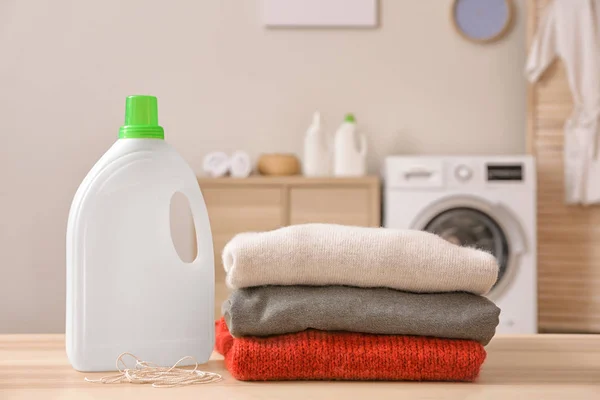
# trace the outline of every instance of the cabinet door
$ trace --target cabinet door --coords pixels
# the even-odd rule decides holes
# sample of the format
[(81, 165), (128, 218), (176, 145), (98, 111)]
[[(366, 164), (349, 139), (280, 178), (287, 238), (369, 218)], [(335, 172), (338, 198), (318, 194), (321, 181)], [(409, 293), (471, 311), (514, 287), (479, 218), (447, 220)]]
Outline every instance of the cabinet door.
[(210, 220), (214, 246), (215, 266), (215, 318), (219, 318), (221, 314), (221, 304), (227, 297), (229, 292), (225, 284), (225, 275), (221, 258), (222, 251), (227, 242), (238, 233), (249, 231), (262, 231), (275, 229), (282, 226), (282, 196), (281, 189), (277, 187), (250, 187), (241, 188), (231, 187), (204, 187), (202, 190), (207, 207)]
[(367, 187), (359, 186), (353, 187), (338, 187), (322, 188), (300, 187), (290, 188), (290, 224), (297, 224), (314, 222), (361, 226), (370, 226), (377, 225), (377, 221), (372, 221), (373, 210), (371, 190)]

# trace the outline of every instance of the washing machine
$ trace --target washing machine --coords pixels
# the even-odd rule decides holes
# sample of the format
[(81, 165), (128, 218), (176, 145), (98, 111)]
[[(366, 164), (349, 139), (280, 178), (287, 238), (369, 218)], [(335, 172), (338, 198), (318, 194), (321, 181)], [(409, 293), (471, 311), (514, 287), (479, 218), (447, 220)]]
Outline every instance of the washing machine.
[(498, 259), (499, 275), (497, 281), (487, 296), (501, 308), (500, 322), (496, 333), (522, 334), (537, 333), (536, 175), (534, 159), (528, 156), (395, 156), (386, 158), (384, 168), (384, 226), (390, 228), (413, 229), (430, 231), (457, 245), (475, 247), (491, 253)]

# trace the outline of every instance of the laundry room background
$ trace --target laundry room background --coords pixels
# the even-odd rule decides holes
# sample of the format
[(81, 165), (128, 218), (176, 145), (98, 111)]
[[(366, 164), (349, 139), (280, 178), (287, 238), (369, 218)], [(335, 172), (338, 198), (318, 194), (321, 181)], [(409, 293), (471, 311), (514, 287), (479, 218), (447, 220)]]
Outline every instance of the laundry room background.
[[(397, 154), (522, 154), (525, 150), (525, 83), (522, 72), (526, 54), (524, 2), (516, 1), (514, 27), (499, 41), (485, 46), (467, 41), (455, 31), (450, 17), (453, 0), (436, 1), (380, 0), (377, 28), (316, 29), (266, 28), (261, 17), (261, 0), (178, 1), (167, 4), (159, 0), (47, 1), (0, 0), (0, 43), (3, 49), (0, 106), (4, 131), (11, 132), (1, 159), (2, 204), (0, 215), (3, 227), (1, 259), (9, 279), (0, 280), (1, 298), (22, 300), (0, 313), (0, 330), (7, 332), (64, 332), (65, 298), (65, 227), (70, 204), (77, 187), (97, 159), (110, 147), (123, 119), (123, 99), (129, 94), (154, 94), (160, 99), (160, 123), (169, 134), (169, 140), (198, 174), (203, 173), (203, 156), (212, 151), (246, 151), (255, 162), (262, 153), (302, 153), (304, 134), (315, 110), (320, 110), (326, 131), (332, 135), (348, 112), (354, 112), (358, 126), (368, 139), (367, 166), (371, 174), (379, 173), (385, 156)], [(136, 44), (135, 55), (159, 54), (150, 65), (145, 57), (132, 57), (132, 48), (125, 38), (134, 37), (143, 31), (146, 39)]]

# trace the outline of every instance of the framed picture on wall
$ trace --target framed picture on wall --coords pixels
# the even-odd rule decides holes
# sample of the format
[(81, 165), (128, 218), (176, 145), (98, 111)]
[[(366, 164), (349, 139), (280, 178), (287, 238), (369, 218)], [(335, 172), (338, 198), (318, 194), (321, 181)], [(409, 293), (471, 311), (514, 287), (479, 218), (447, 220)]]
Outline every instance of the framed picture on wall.
[(263, 24), (268, 27), (360, 27), (365, 28), (376, 27), (378, 23), (378, 0), (262, 0)]

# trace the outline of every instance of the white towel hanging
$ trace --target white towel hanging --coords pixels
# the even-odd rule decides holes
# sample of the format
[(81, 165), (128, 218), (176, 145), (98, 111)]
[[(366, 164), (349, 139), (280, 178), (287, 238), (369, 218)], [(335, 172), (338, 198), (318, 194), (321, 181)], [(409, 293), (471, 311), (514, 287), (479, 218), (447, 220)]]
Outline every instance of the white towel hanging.
[(572, 204), (591, 204), (600, 202), (600, 161), (598, 155), (600, 104), (600, 45), (598, 23), (600, 19), (600, 0), (553, 0), (548, 6), (542, 19), (530, 50), (526, 68), (527, 78), (532, 82), (536, 82), (557, 56), (565, 64), (568, 80), (574, 103), (574, 109), (564, 128), (565, 194), (566, 202)]

